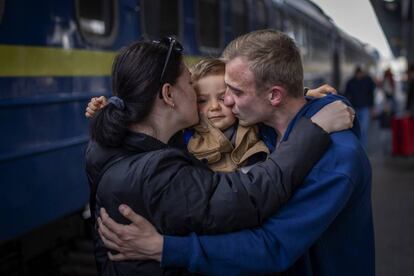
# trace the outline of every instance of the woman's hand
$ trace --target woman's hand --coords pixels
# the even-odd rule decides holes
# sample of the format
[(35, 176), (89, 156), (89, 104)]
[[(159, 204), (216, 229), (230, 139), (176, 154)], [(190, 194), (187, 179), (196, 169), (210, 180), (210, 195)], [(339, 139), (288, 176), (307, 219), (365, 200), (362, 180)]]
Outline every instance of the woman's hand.
[(107, 100), (105, 96), (101, 96), (99, 97), (93, 97), (89, 103), (88, 104), (86, 109), (85, 116), (88, 118), (93, 118), (96, 112), (101, 109), (107, 105)]
[(337, 94), (337, 90), (331, 86), (327, 84), (325, 84), (315, 89), (310, 89), (306, 92), (306, 96), (308, 96), (316, 98), (320, 98), (325, 96), (329, 94)]
[(111, 219), (104, 208), (101, 208), (98, 220), (98, 231), (102, 240), (107, 248), (120, 252), (117, 254), (108, 253), (109, 258), (113, 261), (132, 260), (155, 260), (160, 262), (161, 260), (163, 244), (163, 236), (159, 234), (153, 225), (141, 216), (135, 213), (132, 209), (125, 205), (120, 205), (119, 210), (124, 217), (131, 221), (131, 224), (127, 225), (120, 224)]
[(344, 130), (353, 127), (353, 121), (355, 117), (355, 111), (350, 107), (345, 104), (341, 101), (338, 100), (329, 104), (325, 106), (320, 110), (313, 116), (311, 118), (312, 122), (316, 123), (318, 125), (328, 133), (332, 133), (332, 132)]

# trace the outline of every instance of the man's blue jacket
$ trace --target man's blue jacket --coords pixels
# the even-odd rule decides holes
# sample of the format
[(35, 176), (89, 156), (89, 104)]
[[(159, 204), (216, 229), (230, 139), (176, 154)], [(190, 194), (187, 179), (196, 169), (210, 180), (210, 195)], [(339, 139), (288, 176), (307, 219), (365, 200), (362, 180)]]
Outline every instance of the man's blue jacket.
[[(211, 236), (198, 236), (194, 234), (186, 237), (165, 236), (162, 260), (162, 266), (175, 266), (186, 267), (189, 271), (213, 275), (252, 275), (284, 271), (284, 275), (362, 275), (366, 276), (375, 275), (374, 250), (374, 239), (371, 202), (371, 166), (365, 152), (359, 142), (359, 125), (356, 121), (353, 129), (331, 134), (332, 144), (330, 148), (309, 174), (303, 184), (281, 210), (260, 227), (231, 233)], [(298, 113), (289, 126), (283, 139), (287, 138), (292, 128), (301, 116), (310, 117), (327, 104), (342, 97), (331, 95), (326, 97), (309, 101)]]

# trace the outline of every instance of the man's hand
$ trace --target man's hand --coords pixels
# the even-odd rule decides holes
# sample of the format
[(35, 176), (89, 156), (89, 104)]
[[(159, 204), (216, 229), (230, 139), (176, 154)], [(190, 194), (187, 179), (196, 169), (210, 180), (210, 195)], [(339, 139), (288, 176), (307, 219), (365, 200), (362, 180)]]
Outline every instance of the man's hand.
[(109, 216), (104, 208), (100, 208), (100, 216), (98, 219), (99, 233), (102, 240), (107, 248), (120, 252), (117, 254), (108, 253), (109, 258), (113, 261), (132, 260), (155, 260), (160, 262), (161, 260), (163, 244), (163, 238), (152, 225), (143, 217), (135, 213), (132, 209), (125, 205), (120, 205), (119, 210), (124, 217), (131, 221), (131, 224), (127, 225), (118, 224), (112, 219)]
[(337, 94), (337, 90), (331, 86), (327, 84), (325, 84), (315, 89), (311, 89), (307, 91), (306, 96), (308, 96), (316, 98), (320, 98), (325, 96), (329, 94)]
[(96, 112), (101, 109), (107, 105), (107, 100), (105, 96), (101, 96), (99, 97), (93, 97), (89, 103), (88, 104), (86, 109), (85, 116), (88, 118), (93, 118)]

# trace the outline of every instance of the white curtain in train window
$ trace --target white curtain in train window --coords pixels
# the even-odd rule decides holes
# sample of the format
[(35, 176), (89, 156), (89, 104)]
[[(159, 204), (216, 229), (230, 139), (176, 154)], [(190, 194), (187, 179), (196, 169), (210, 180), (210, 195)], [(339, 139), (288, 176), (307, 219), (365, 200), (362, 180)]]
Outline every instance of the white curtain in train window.
[(83, 33), (92, 35), (101, 36), (105, 37), (111, 34), (114, 23), (114, 9), (115, 5), (114, 0), (91, 0), (87, 1), (77, 0), (77, 5), (80, 28)]

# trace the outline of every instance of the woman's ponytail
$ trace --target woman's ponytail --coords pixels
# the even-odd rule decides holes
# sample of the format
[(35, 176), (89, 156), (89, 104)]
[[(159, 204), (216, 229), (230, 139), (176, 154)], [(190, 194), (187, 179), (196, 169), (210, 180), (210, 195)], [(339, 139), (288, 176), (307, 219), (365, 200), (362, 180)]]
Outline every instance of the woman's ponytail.
[(122, 142), (128, 130), (128, 122), (127, 117), (125, 113), (125, 105), (123, 109), (118, 108), (115, 104), (108, 101), (108, 104), (104, 108), (97, 112), (96, 116), (92, 119), (91, 126), (91, 138), (98, 142), (100, 144), (104, 146), (111, 147), (118, 147)]
[[(91, 138), (98, 142), (101, 146), (116, 147), (121, 145), (126, 135), (131, 124), (137, 123), (143, 120), (150, 114), (156, 98), (163, 84), (160, 79), (166, 59), (168, 58), (169, 46), (158, 43), (146, 42), (137, 42), (128, 47), (122, 49), (115, 59), (112, 68), (112, 89), (115, 96), (110, 98), (107, 105), (101, 110), (97, 112), (91, 123)], [(164, 81), (174, 85), (182, 71), (182, 54), (179, 52), (172, 51), (168, 61), (165, 73)]]

